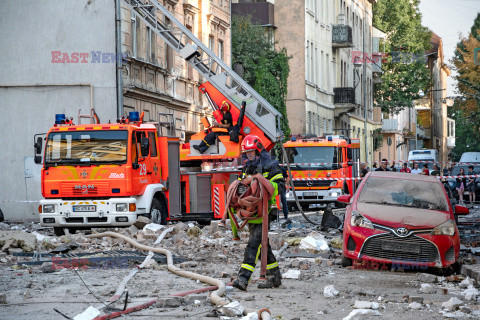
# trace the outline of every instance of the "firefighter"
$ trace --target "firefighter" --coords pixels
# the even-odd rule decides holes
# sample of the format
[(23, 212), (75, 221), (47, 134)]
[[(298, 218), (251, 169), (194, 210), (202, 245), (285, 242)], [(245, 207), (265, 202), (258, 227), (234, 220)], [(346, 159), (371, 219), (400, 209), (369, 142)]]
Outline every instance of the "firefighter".
[[(248, 135), (243, 140), (241, 146), (242, 152), (247, 159), (242, 169), (242, 172), (239, 178), (240, 180), (259, 173), (271, 182), (274, 187), (275, 191), (270, 200), (269, 205), (275, 204), (276, 195), (285, 191), (285, 180), (278, 162), (272, 159), (269, 153), (264, 149), (260, 139), (254, 135)], [(262, 218), (249, 221), (248, 226), (250, 233), (249, 240), (244, 255), (244, 259), (238, 274), (238, 278), (233, 282), (233, 286), (241, 290), (245, 291), (251, 276), (255, 268), (256, 262), (260, 259), (262, 235)], [(280, 287), (282, 276), (276, 260), (271, 248), (270, 244), (268, 244), (267, 267), (266, 279), (261, 279), (258, 283), (258, 288), (265, 288)], [(272, 212), (268, 213), (269, 222), (274, 219)]]
[(222, 112), (222, 119), (220, 123), (214, 121), (213, 127), (228, 129), (228, 132), (218, 132), (210, 131), (201, 142), (199, 145), (192, 145), (196, 150), (203, 154), (211, 145), (215, 143), (216, 140), (219, 135), (228, 135), (233, 125), (233, 120), (232, 115), (230, 111), (230, 104), (224, 100), (220, 109)]

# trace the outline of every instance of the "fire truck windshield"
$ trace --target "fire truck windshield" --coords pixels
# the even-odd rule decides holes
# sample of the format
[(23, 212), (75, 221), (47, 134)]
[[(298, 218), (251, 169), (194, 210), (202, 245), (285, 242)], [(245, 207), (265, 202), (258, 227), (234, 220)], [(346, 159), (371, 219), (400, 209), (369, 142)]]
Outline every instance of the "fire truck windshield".
[(45, 160), (45, 164), (62, 163), (74, 163), (78, 164), (99, 163), (124, 163), (127, 159), (127, 148), (128, 132), (115, 130), (107, 131), (85, 131), (56, 132), (50, 133), (47, 140)]
[(328, 169), (336, 169), (338, 166), (337, 161), (338, 163), (338, 147), (328, 147), (312, 146), (310, 147), (287, 147), (286, 151), (289, 163), (297, 169), (311, 170)]

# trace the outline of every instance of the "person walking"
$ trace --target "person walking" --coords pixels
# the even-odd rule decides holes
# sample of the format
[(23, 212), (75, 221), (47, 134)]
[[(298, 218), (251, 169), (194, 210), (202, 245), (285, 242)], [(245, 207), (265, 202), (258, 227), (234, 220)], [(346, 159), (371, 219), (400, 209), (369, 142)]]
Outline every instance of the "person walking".
[(422, 169), (419, 168), (419, 164), (416, 162), (414, 163), (414, 167), (411, 171), (412, 174), (420, 174), (422, 173)]
[(406, 161), (403, 165), (403, 167), (400, 171), (400, 172), (405, 173), (411, 173), (411, 169), (408, 167), (408, 163)]
[[(476, 199), (476, 178), (474, 177), (469, 177), (467, 180), (467, 186), (466, 188), (469, 193), (469, 197), (470, 203), (473, 205), (475, 203)], [(466, 174), (470, 176), (476, 174), (474, 171), (474, 166), (468, 166), (469, 172)]]
[(466, 179), (466, 178), (462, 176), (465, 176), (465, 172), (464, 168), (460, 168), (459, 174), (458, 175), (463, 177), (456, 178), (456, 188), (459, 198), (459, 202), (462, 206), (464, 203), (463, 196), (465, 191)]
[(380, 167), (375, 170), (376, 171), (391, 171), (388, 168), (388, 161), (386, 159), (382, 159), (381, 164), (380, 162)]
[[(247, 135), (241, 143), (242, 153), (246, 156), (247, 160), (244, 165), (239, 180), (245, 179), (256, 174), (262, 174), (274, 187), (278, 194), (285, 192), (285, 180), (281, 169), (277, 161), (271, 159), (270, 154), (264, 149), (259, 137), (254, 135)], [(247, 288), (251, 276), (255, 269), (256, 262), (260, 258), (262, 237), (262, 223), (265, 218), (270, 220), (270, 213), (268, 216), (253, 220), (248, 220), (248, 228), (250, 232), (248, 243), (244, 253), (244, 258), (239, 271), (237, 279), (233, 282), (233, 286), (243, 291)], [(282, 277), (279, 267), (271, 248), (268, 242), (267, 254), (266, 279), (261, 279), (258, 283), (258, 288), (271, 288), (280, 286)], [(277, 193), (275, 191), (269, 201), (270, 206), (275, 203)]]

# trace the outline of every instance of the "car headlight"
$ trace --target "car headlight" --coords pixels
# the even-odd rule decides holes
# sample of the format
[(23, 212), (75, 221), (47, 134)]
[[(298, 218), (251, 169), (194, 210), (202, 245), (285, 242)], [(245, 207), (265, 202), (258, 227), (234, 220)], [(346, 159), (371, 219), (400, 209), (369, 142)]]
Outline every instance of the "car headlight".
[(51, 204), (47, 204), (49, 205), (43, 205), (43, 213), (51, 213), (55, 212), (55, 205)]
[(431, 233), (433, 235), (447, 235), (452, 236), (455, 234), (455, 230), (456, 226), (454, 220), (449, 220), (447, 221), (436, 227), (435, 227)]
[(330, 187), (336, 186), (337, 185), (337, 181), (335, 180), (330, 183)]
[(362, 216), (358, 211), (354, 210), (352, 212), (351, 222), (351, 226), (357, 226), (372, 229), (374, 229), (372, 222), (368, 219)]
[(119, 212), (127, 212), (128, 210), (128, 204), (124, 203), (118, 203), (120, 204), (116, 204), (116, 211)]

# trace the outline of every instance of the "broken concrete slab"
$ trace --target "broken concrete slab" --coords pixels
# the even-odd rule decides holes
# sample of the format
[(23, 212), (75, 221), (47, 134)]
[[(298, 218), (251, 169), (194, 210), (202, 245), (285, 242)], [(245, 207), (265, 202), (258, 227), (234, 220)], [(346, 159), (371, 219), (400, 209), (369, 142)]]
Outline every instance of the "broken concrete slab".
[(283, 273), (282, 277), (285, 279), (299, 279), (301, 272), (302, 271), (298, 270), (289, 269), (287, 272)]
[(422, 283), (421, 286), (420, 291), (423, 293), (428, 294), (435, 293), (436, 290), (435, 289), (431, 284), (426, 283)]
[(156, 306), (162, 308), (176, 308), (181, 306), (184, 302), (185, 298), (183, 297), (162, 297), (158, 299), (157, 302)]
[(354, 309), (373, 309), (375, 310), (380, 308), (380, 304), (378, 302), (374, 302), (366, 301), (356, 300), (353, 306)]
[(36, 246), (37, 240), (36, 236), (30, 233), (23, 231), (18, 230), (12, 231), (5, 231), (1, 230), (0, 233), (0, 246), (3, 248), (7, 241), (14, 240), (9, 244), (12, 245), (14, 241), (17, 243), (17, 247), (22, 249), (25, 252), (30, 252), (34, 251)]
[(409, 309), (416, 310), (422, 309), (422, 307), (423, 307), (421, 303), (415, 302), (413, 302), (409, 304), (408, 307)]
[(144, 227), (152, 222), (150, 219), (144, 216), (139, 216), (136, 221), (135, 221), (133, 225), (138, 229), (143, 229)]
[(355, 309), (347, 316), (342, 319), (345, 320), (359, 320), (368, 318), (372, 316), (381, 316), (381, 314), (379, 311), (370, 309)]
[(434, 275), (426, 273), (419, 273), (417, 277), (419, 281), (426, 283), (436, 283), (438, 280), (438, 278)]
[(461, 293), (464, 295), (465, 300), (469, 301), (474, 300), (478, 299), (477, 298), (480, 294), (479, 290), (478, 290), (471, 285), (470, 284), (469, 288), (468, 288)]
[(336, 296), (340, 293), (339, 292), (333, 285), (328, 285), (324, 287), (324, 291), (323, 293), (324, 297), (329, 298), (331, 298)]
[(228, 317), (236, 317), (240, 316), (244, 314), (245, 308), (237, 301), (233, 301), (219, 309), (221, 313)]

